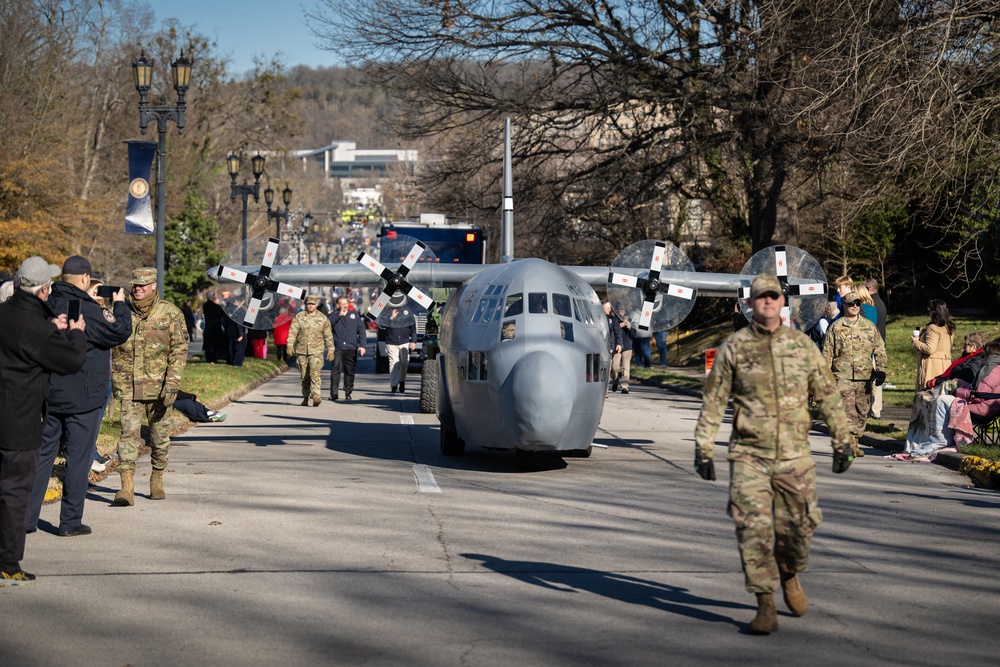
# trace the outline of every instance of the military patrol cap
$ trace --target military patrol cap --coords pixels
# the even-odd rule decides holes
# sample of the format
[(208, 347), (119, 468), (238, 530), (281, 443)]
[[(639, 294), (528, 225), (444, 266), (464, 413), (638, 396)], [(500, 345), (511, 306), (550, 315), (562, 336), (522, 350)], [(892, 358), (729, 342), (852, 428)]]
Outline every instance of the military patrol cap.
[(845, 306), (854, 303), (855, 301), (862, 302), (862, 300), (855, 292), (851, 291), (843, 297), (842, 302)]
[(61, 273), (59, 267), (48, 262), (40, 256), (33, 256), (24, 260), (21, 264), (15, 276), (18, 282), (21, 287), (37, 287), (46, 284)]
[(317, 295), (309, 295), (306, 299), (306, 303), (309, 304), (317, 304), (317, 306), (320, 302), (320, 297)]
[(751, 299), (755, 299), (767, 293), (773, 293), (780, 296), (783, 292), (780, 282), (774, 276), (766, 274), (759, 274), (754, 279), (751, 285)]
[(145, 285), (156, 282), (157, 278), (157, 272), (155, 268), (149, 267), (143, 267), (145, 268), (134, 269), (130, 283), (132, 286), (140, 285)]
[(84, 256), (74, 255), (66, 259), (62, 267), (61, 273), (64, 275), (93, 275), (91, 264)]

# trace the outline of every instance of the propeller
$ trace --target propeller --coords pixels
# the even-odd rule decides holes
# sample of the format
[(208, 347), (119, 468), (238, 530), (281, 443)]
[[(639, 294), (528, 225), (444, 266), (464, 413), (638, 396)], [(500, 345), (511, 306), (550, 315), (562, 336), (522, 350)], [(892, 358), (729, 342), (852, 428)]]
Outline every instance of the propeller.
[[(633, 244), (622, 250), (611, 265), (607, 285), (608, 296), (614, 308), (623, 305), (628, 313), (638, 313), (636, 328), (642, 331), (665, 331), (678, 324), (690, 313), (697, 295), (696, 289), (661, 281), (663, 271), (681, 271), (694, 272), (694, 267), (683, 251), (668, 242), (645, 240)], [(633, 270), (628, 272), (613, 270), (616, 268)]]
[[(373, 321), (378, 320), (380, 314), (392, 300), (394, 308), (402, 306), (405, 302), (400, 303), (400, 299), (411, 298), (425, 309), (429, 309), (433, 304), (433, 300), (424, 292), (407, 281), (407, 275), (424, 253), (432, 254), (424, 243), (416, 241), (404, 258), (398, 269), (394, 272), (365, 252), (361, 252), (358, 256), (358, 261), (385, 281), (385, 285), (378, 297), (366, 313), (366, 317)], [(387, 247), (383, 246), (380, 254), (391, 256), (392, 252), (387, 252)]]
[(739, 297), (742, 311), (749, 321), (752, 314), (750, 302), (750, 287), (754, 276), (762, 272), (777, 276), (787, 303), (781, 313), (783, 324), (807, 332), (822, 316), (826, 306), (828, 289), (825, 273), (821, 266), (809, 253), (795, 246), (772, 246), (763, 249), (754, 254), (743, 267)]
[[(220, 283), (237, 283), (243, 292), (239, 295), (230, 295), (224, 306), (225, 313), (235, 321), (241, 321), (247, 328), (268, 329), (282, 322), (278, 320), (282, 315), (289, 317), (297, 310), (297, 301), (304, 299), (306, 289), (273, 280), (270, 276), (272, 268), (279, 258), (280, 243), (274, 238), (263, 239), (247, 239), (245, 257), (250, 258), (260, 256), (260, 266), (256, 274), (223, 264), (218, 267), (216, 278)], [(227, 258), (242, 258), (244, 248), (241, 242), (227, 254)], [(284, 306), (275, 311), (275, 306), (280, 303)]]

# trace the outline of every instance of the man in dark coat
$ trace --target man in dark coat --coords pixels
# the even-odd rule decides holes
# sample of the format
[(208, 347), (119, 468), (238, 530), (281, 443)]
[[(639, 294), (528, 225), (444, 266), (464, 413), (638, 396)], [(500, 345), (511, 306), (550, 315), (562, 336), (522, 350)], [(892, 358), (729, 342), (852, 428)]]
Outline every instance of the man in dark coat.
[(88, 295), (92, 272), (90, 262), (82, 256), (71, 256), (63, 263), (62, 280), (53, 284), (47, 305), (57, 314), (67, 313), (71, 300), (79, 301), (81, 315), (86, 324), (87, 352), (83, 368), (73, 375), (52, 375), (49, 384), (48, 414), (45, 422), (34, 486), (29, 505), (27, 530), (30, 534), (36, 529), (53, 465), (62, 443), (66, 445), (66, 462), (58, 534), (67, 537), (90, 534), (90, 527), (82, 523), (89, 473), (94, 456), (110, 380), (110, 349), (128, 340), (131, 333), (131, 313), (125, 302), (125, 291), (119, 288), (110, 301), (111, 310), (106, 310)]
[(235, 321), (227, 315), (224, 315), (222, 319), (222, 325), (224, 333), (225, 355), (227, 364), (239, 367), (243, 365), (245, 355), (246, 333), (246, 327)]
[(328, 316), (332, 328), (334, 344), (334, 357), (331, 375), (331, 400), (338, 401), (341, 370), (343, 366), (345, 399), (351, 400), (353, 390), (357, 357), (365, 354), (366, 332), (362, 317), (356, 311), (350, 310), (349, 298), (341, 295), (337, 300), (337, 309)]
[(83, 318), (69, 322), (65, 315), (56, 317), (46, 303), (51, 289), (51, 280), (60, 270), (36, 255), (23, 261), (15, 277), (16, 287), (14, 295), (0, 307), (0, 409), (3, 418), (0, 422), (0, 585), (7, 586), (31, 583), (36, 577), (22, 570), (20, 564), (24, 554), (27, 510), (38, 462), (38, 455), (47, 409), (46, 400), (51, 373), (70, 374), (82, 369), (86, 356), (86, 326)]
[(225, 346), (224, 341), (223, 322), (225, 315), (223, 308), (219, 305), (215, 291), (209, 290), (206, 294), (206, 300), (202, 308), (204, 323), (204, 333), (203, 342), (204, 358), (206, 362), (215, 363), (223, 355)]

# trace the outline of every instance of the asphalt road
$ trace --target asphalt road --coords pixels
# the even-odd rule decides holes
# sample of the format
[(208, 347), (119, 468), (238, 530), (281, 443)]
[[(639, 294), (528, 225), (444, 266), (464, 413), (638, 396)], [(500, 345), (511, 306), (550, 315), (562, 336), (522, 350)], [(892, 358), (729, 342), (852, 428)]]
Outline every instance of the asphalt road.
[(722, 464), (718, 483), (705, 482), (692, 473), (692, 435), (698, 400), (643, 387), (610, 398), (592, 458), (554, 460), (540, 473), (518, 473), (513, 454), (473, 451), (456, 460), (440, 456), (435, 416), (419, 414), (416, 390), (395, 397), (366, 360), (352, 401), (301, 408), (294, 369), (229, 406), (227, 422), (195, 426), (173, 441), (164, 502), (148, 501), (149, 458), (140, 460), (135, 508), (111, 507), (117, 476), (91, 493), (85, 519), (94, 535), (61, 539), (54, 534), (59, 506), (44, 506), (39, 532), (29, 536), (24, 567), (40, 576), (34, 586), (0, 589), (0, 663), (6, 666), (349, 665), (896, 665), (996, 665), (995, 630), (1000, 606), (1000, 494), (967, 487), (967, 478), (935, 465), (893, 462), (870, 453), (843, 475), (831, 474), (828, 438), (814, 436), (824, 521), (813, 544), (811, 568), (802, 578), (811, 606), (807, 617), (793, 618), (779, 600), (780, 631), (767, 638), (745, 634), (755, 598), (744, 590), (731, 522), (725, 513), (727, 470)]

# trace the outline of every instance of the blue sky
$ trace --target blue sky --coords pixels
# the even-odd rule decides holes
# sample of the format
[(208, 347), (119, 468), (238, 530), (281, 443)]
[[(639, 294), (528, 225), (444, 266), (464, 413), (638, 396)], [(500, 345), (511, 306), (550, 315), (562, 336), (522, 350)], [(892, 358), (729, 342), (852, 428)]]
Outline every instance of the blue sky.
[(319, 49), (315, 45), (316, 39), (306, 26), (303, 5), (311, 10), (318, 4), (313, 0), (298, 1), (288, 0), (158, 0), (151, 2), (158, 24), (167, 18), (177, 18), (184, 25), (194, 25), (200, 33), (216, 40), (219, 54), (230, 58), (230, 73), (243, 74), (252, 68), (254, 54), (263, 56), (265, 60), (280, 52), (282, 62), (289, 67), (301, 64), (314, 67), (341, 65), (335, 53)]

